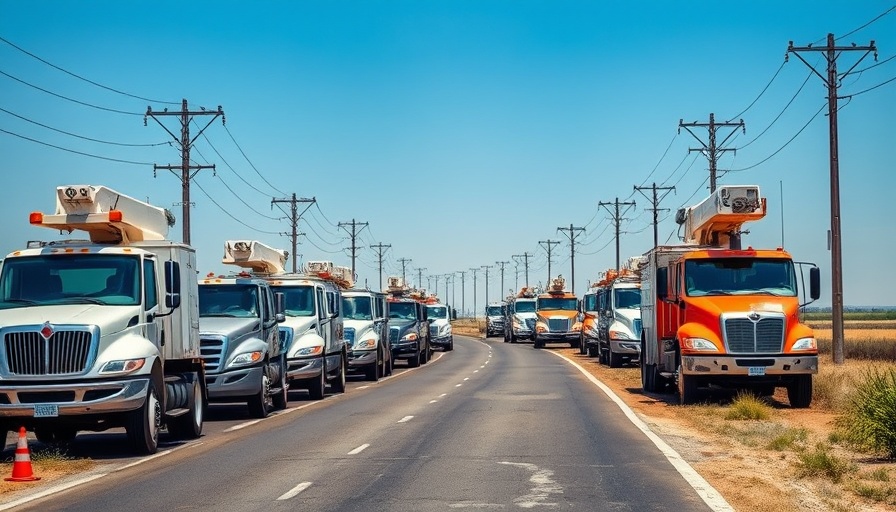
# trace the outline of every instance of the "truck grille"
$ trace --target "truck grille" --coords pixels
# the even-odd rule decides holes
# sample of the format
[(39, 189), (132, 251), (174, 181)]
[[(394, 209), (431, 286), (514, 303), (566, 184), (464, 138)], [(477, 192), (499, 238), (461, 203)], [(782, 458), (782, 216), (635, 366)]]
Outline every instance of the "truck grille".
[(344, 337), (346, 341), (350, 344), (354, 344), (355, 338), (355, 329), (350, 327), (348, 327), (344, 329)]
[(279, 336), (281, 351), (284, 352), (288, 351), (292, 341), (293, 331), (291, 328), (282, 327), (278, 329), (279, 333)]
[(92, 336), (89, 331), (56, 331), (47, 340), (37, 332), (10, 332), (5, 335), (4, 342), (7, 359), (7, 363), (10, 373), (18, 375), (52, 375), (81, 373), (87, 369)]
[(783, 351), (785, 319), (781, 316), (763, 316), (755, 320), (747, 317), (724, 318), (724, 324), (725, 336), (729, 351), (733, 353), (779, 353)]
[(389, 331), (389, 339), (390, 343), (397, 343), (399, 340), (400, 336), (400, 328), (398, 327), (391, 327)]
[(206, 337), (200, 336), (200, 352), (203, 359), (206, 372), (217, 372), (222, 365), (223, 360), (226, 355), (226, 343), (224, 339), (219, 337)]
[(569, 319), (562, 318), (564, 319), (548, 319), (548, 328), (550, 332), (565, 332), (569, 331)]
[(534, 318), (526, 318), (525, 320), (525, 324), (528, 330), (533, 330), (535, 329), (536, 321)]
[(437, 336), (439, 332), (439, 326), (435, 325), (430, 325), (429, 330), (431, 336)]

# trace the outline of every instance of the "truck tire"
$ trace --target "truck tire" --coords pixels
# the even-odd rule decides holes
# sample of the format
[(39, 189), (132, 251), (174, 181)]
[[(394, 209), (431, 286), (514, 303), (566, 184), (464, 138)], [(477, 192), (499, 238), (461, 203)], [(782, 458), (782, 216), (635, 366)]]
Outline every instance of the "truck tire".
[(577, 339), (575, 340), (570, 341), (570, 347), (573, 348), (580, 348), (580, 340)]
[(188, 406), (189, 412), (180, 416), (171, 419), (167, 424), (169, 433), (176, 439), (182, 440), (199, 438), (202, 432), (205, 403), (201, 386), (199, 380), (199, 376), (194, 374), (192, 382), (190, 394), (188, 398)]
[[(57, 445), (73, 442), (77, 434), (77, 430), (71, 427), (65, 427), (57, 426), (53, 427), (35, 428), (34, 432), (37, 440), (43, 443)], [(3, 434), (7, 434), (4, 430)]]
[(533, 348), (538, 349), (540, 349), (544, 347), (544, 342), (539, 339), (536, 334), (536, 336), (533, 336)]
[(608, 346), (608, 366), (611, 368), (618, 368), (622, 366), (622, 356), (613, 352), (612, 348)]
[(346, 389), (346, 360), (347, 358), (344, 354), (340, 356), (340, 366), (338, 374), (334, 380), (330, 382), (330, 384), (334, 392), (339, 393), (344, 393)]
[(649, 392), (651, 393), (656, 392), (657, 388), (656, 381), (656, 365), (647, 364), (642, 357), (640, 365), (642, 388), (644, 392)]
[(324, 359), (322, 363), (321, 372), (319, 376), (310, 379), (308, 388), (309, 394), (312, 400), (319, 400), (323, 399), (325, 395), (326, 379), (326, 363)]
[(388, 362), (384, 363), (385, 365), (384, 375), (388, 376), (393, 374), (394, 368), (394, 359), (392, 356), (391, 350), (389, 353), (389, 358)]
[(697, 398), (698, 389), (696, 377), (683, 374), (681, 366), (679, 364), (677, 376), (679, 400), (680, 405), (688, 405), (696, 402)]
[(286, 356), (283, 354), (280, 361), (280, 381), (279, 383), (280, 391), (275, 393), (272, 397), (274, 409), (277, 410), (285, 410), (288, 406), (288, 398), (289, 384), (286, 375), (287, 367)]
[(813, 388), (812, 375), (798, 375), (787, 385), (788, 398), (792, 408), (807, 408), (811, 406)]
[(273, 400), (271, 395), (272, 384), (269, 375), (268, 363), (266, 363), (262, 370), (261, 380), (258, 392), (248, 398), (247, 403), (250, 416), (254, 418), (265, 418), (273, 409)]
[(589, 344), (587, 348), (587, 352), (590, 358), (591, 357), (595, 357), (599, 356), (599, 348), (592, 344)]
[(383, 355), (378, 351), (376, 356), (376, 360), (373, 364), (369, 365), (365, 368), (365, 380), (370, 381), (377, 382), (380, 378), (383, 372), (383, 366), (385, 363)]
[(517, 338), (516, 337), (511, 330), (510, 337), (510, 343), (515, 343), (517, 342)]
[(579, 345), (578, 343), (579, 353), (581, 355), (586, 355), (588, 352), (586, 343), (583, 334), (580, 334)]
[(418, 350), (413, 357), (407, 359), (407, 364), (409, 368), (415, 368), (421, 366), (422, 353), (419, 347)]
[(453, 336), (449, 341), (445, 349), (445, 351), (453, 351)]
[(503, 335), (503, 341), (504, 343), (508, 343), (510, 340), (510, 338), (506, 329), (505, 328)]
[(140, 408), (130, 412), (127, 419), (126, 429), (128, 440), (134, 450), (141, 454), (150, 455), (156, 453), (158, 449), (159, 430), (161, 425), (162, 409), (158, 396), (154, 379), (150, 379), (144, 404)]

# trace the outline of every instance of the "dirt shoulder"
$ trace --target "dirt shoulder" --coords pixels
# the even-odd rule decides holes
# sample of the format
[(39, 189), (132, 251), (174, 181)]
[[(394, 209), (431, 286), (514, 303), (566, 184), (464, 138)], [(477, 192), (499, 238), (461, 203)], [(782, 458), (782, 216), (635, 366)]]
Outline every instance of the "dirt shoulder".
[[(680, 406), (674, 393), (645, 393), (641, 388), (639, 367), (609, 368), (598, 363), (597, 359), (582, 355), (577, 350), (559, 345), (548, 345), (547, 350), (559, 352), (603, 382), (706, 479), (736, 510), (761, 512), (794, 511), (892, 511), (896, 505), (896, 462), (854, 452), (836, 442), (835, 412), (821, 407), (791, 410), (784, 388), (766, 401), (771, 413), (767, 420), (735, 420), (726, 418), (734, 395), (723, 392), (704, 395), (700, 405)], [(478, 337), (474, 326), (455, 328), (455, 333)], [(490, 343), (501, 342), (501, 338), (489, 338)]]

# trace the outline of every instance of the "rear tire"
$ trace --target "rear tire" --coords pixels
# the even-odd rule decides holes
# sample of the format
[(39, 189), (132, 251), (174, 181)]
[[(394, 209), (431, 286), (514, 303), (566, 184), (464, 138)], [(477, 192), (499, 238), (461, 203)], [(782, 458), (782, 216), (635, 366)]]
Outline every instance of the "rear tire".
[(142, 407), (129, 413), (126, 428), (128, 440), (134, 450), (141, 454), (150, 455), (156, 453), (158, 449), (158, 441), (162, 415), (161, 404), (158, 398), (154, 379), (150, 379), (148, 386), (146, 398)]
[(346, 388), (346, 358), (343, 354), (340, 357), (340, 366), (338, 375), (336, 377), (330, 384), (334, 392), (339, 393), (344, 393)]
[(613, 352), (610, 346), (608, 349), (608, 366), (611, 368), (618, 368), (622, 366), (622, 356)]
[(807, 408), (811, 406), (813, 388), (812, 375), (800, 375), (795, 377), (793, 381), (787, 385), (788, 397), (789, 401), (792, 408)]
[(203, 425), (205, 402), (201, 386), (199, 380), (200, 376), (194, 374), (191, 389), (191, 395), (188, 399), (188, 406), (189, 412), (168, 421), (168, 432), (176, 439), (195, 439), (201, 436)]
[(599, 356), (599, 352), (598, 347), (597, 347), (593, 345), (588, 345), (587, 350), (588, 356), (591, 357), (595, 357)]
[(657, 388), (656, 383), (656, 365), (652, 365), (644, 363), (643, 356), (640, 364), (641, 370), (641, 374), (642, 388), (644, 392), (649, 392), (651, 393), (656, 392)]

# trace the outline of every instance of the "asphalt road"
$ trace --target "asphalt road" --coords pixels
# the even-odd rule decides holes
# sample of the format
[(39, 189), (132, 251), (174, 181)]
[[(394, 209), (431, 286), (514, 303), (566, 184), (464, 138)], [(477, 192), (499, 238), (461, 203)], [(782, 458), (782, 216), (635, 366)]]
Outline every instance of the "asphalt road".
[[(440, 354), (429, 364), (374, 383), (352, 381), (347, 392), (319, 402), (295, 400), (287, 412), (253, 424), (227, 415), (237, 411), (213, 411), (203, 437), (157, 457), (114, 471), (83, 484), (22, 506), (22, 510), (117, 511), (127, 508), (146, 510), (206, 510), (421, 511), (458, 509), (481, 510), (535, 508), (562, 510), (711, 510), (669, 460), (596, 385), (561, 358), (527, 344), (507, 344), (490, 339), (486, 342), (455, 336), (455, 351)], [(79, 450), (99, 449), (93, 437), (80, 442)]]

